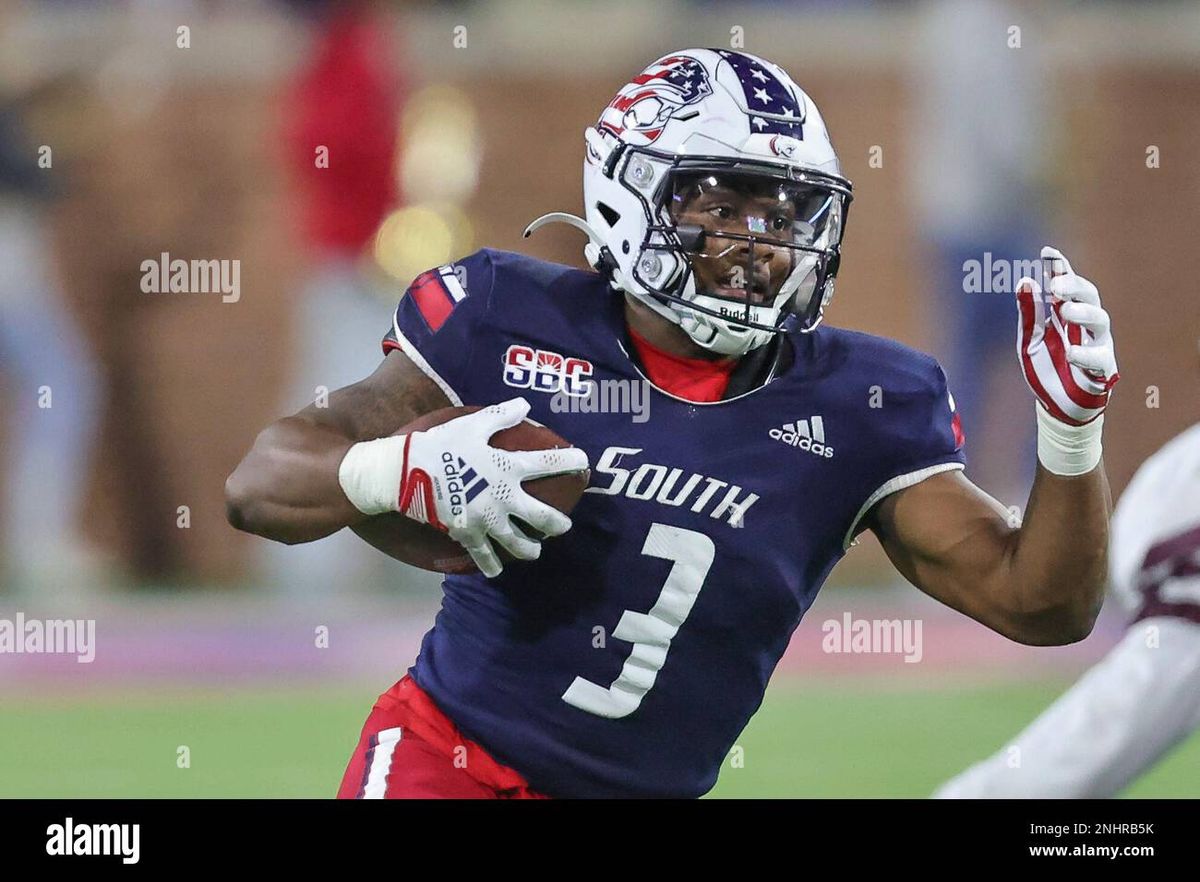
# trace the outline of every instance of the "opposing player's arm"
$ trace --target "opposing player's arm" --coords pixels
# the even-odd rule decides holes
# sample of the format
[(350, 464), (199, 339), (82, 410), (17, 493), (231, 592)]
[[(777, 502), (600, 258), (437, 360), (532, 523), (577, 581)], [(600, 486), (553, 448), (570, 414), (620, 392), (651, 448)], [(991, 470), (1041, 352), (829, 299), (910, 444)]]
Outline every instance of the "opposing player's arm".
[(1014, 527), (1007, 510), (958, 471), (942, 473), (884, 498), (866, 518), (896, 568), (923, 592), (1017, 642), (1034, 645), (1058, 645), (1084, 639), (1090, 632), (1101, 605), (1106, 584), (1108, 528), (1112, 500), (1102, 464), (1085, 474), (1065, 478), (1039, 466), (1023, 522)]
[(1015, 767), (1006, 748), (945, 783), (933, 796), (939, 798), (1112, 798), (1200, 725), (1200, 625), (1176, 617), (1163, 617), (1136, 623), (1116, 647), (1009, 743), (1021, 750), (1022, 762)]
[(443, 390), (399, 349), (393, 349), (369, 378), (330, 393), (327, 407), (312, 405), (267, 427), (258, 436), (251, 450), (226, 481), (225, 492), (228, 520), (237, 529), (289, 544), (313, 541), (368, 518), (351, 503), (339, 483), (339, 467), (353, 443), (386, 437), (421, 416), (451, 404)]

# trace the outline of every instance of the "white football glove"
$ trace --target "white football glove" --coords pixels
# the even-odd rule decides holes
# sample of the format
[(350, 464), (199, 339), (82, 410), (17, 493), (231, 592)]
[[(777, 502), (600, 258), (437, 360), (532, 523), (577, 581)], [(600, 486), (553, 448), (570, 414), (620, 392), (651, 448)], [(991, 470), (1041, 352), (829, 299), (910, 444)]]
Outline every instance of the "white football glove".
[(1038, 453), (1041, 464), (1054, 473), (1066, 476), (1084, 474), (1096, 466), (1101, 456), (1101, 431), (1112, 388), (1119, 379), (1108, 313), (1101, 307), (1098, 291), (1092, 282), (1075, 274), (1066, 258), (1057, 249), (1047, 246), (1041, 250), (1041, 260), (1049, 278), (1049, 309), (1036, 280), (1023, 277), (1017, 284), (1018, 322), (1018, 354), (1025, 379), (1037, 399)]
[(578, 448), (509, 452), (489, 445), (493, 434), (522, 422), (531, 407), (525, 399), (515, 398), (448, 421), (427, 430), (354, 444), (339, 467), (339, 480), (349, 500), (366, 515), (395, 511), (445, 532), (463, 546), (486, 577), (498, 576), (503, 566), (493, 546), (492, 539), (518, 559), (533, 560), (540, 556), (541, 542), (525, 534), (510, 518), (517, 517), (547, 537), (562, 535), (572, 526), (568, 516), (529, 495), (520, 485), (524, 481), (547, 476), (588, 470), (587, 454)]
[(1038, 283), (1030, 277), (1022, 278), (1017, 285), (1018, 319), (1018, 352), (1026, 381), (1042, 406), (1060, 422), (1075, 427), (1094, 421), (1106, 408), (1112, 387), (1119, 378), (1108, 314), (1101, 306), (1097, 289), (1092, 282), (1075, 274), (1066, 258), (1057, 249), (1047, 246), (1041, 250), (1041, 258), (1049, 273), (1049, 316)]

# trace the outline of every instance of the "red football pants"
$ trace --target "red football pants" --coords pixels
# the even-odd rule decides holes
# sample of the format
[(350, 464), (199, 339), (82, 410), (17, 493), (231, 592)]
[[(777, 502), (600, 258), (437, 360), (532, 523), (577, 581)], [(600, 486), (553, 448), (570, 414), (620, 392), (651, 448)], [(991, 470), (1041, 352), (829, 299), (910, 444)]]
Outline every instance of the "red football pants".
[(467, 739), (407, 674), (379, 698), (367, 720), (338, 792), (338, 798), (468, 798), (491, 799), (516, 798), (548, 798), (530, 790), (528, 784), (518, 772), (497, 762), (478, 744)]

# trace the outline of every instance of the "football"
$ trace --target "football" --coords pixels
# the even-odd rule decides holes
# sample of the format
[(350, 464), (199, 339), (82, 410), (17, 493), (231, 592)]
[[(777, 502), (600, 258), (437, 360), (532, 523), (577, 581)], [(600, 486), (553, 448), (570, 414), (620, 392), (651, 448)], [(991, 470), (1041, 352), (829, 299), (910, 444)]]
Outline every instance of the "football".
[[(413, 520), (397, 512), (372, 517), (352, 528), (360, 537), (379, 550), (396, 559), (422, 569), (449, 574), (476, 572), (478, 568), (460, 544), (434, 527)], [(534, 479), (523, 483), (523, 488), (532, 496), (566, 514), (570, 513), (581, 497), (590, 480), (590, 470)], [(525, 451), (570, 448), (572, 444), (544, 426), (527, 419), (514, 426), (497, 432), (490, 439), (491, 446), (508, 451)], [(439, 409), (421, 417), (399, 430), (396, 434), (407, 434), (428, 429), (480, 409), (476, 406), (457, 406)], [(533, 538), (542, 538), (539, 532), (520, 522), (516, 525)], [(506, 550), (496, 545), (499, 556), (506, 562), (514, 560)]]

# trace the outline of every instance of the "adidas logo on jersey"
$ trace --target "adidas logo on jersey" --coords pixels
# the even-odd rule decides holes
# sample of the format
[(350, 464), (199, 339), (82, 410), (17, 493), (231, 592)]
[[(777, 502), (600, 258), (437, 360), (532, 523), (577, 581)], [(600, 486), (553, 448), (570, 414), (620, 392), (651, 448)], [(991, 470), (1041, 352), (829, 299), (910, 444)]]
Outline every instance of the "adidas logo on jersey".
[(822, 416), (815, 416), (787, 423), (780, 427), (769, 430), (770, 437), (822, 457), (831, 459), (834, 455), (834, 449), (826, 443), (823, 420)]

